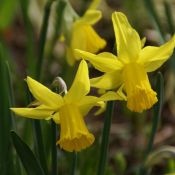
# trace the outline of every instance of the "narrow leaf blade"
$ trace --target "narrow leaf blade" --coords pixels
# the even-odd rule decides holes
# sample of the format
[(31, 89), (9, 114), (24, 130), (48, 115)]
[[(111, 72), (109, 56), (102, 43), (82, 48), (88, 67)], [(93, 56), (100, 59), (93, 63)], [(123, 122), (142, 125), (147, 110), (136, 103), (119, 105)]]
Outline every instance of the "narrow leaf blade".
[(11, 131), (11, 135), (13, 143), (15, 147), (16, 151), (19, 156), (24, 167), (28, 175), (45, 175), (43, 170), (40, 165), (38, 161), (35, 157), (33, 153), (26, 143), (24, 143), (18, 135), (13, 131)]

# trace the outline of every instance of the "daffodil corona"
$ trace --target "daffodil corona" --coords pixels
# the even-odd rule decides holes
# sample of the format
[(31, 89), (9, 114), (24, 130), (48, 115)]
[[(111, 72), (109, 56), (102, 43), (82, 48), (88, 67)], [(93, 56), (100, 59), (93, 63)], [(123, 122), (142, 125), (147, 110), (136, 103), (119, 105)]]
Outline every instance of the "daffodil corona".
[(117, 51), (118, 57), (112, 54), (107, 52), (96, 55), (85, 51), (76, 49), (75, 52), (76, 56), (80, 58), (81, 57), (89, 61), (93, 64), (95, 68), (105, 73), (103, 76), (91, 79), (91, 86), (94, 87), (104, 89), (114, 89), (122, 85), (127, 95), (127, 105), (130, 110), (137, 112), (141, 112), (152, 107), (157, 101), (157, 95), (151, 87), (148, 77), (147, 72), (151, 72), (157, 69), (170, 57), (173, 52), (175, 44), (175, 36), (170, 40), (166, 43), (159, 47), (149, 46), (143, 47), (143, 42), (140, 38), (137, 32), (132, 28), (124, 14), (120, 12), (114, 12), (112, 15), (112, 20), (114, 28), (116, 40)]
[(94, 141), (94, 136), (89, 131), (85, 123), (83, 116), (85, 116), (88, 112), (93, 106), (104, 106), (104, 101), (113, 100), (117, 100), (115, 99), (123, 100), (125, 97), (120, 93), (117, 94), (113, 92), (109, 92), (105, 94), (100, 97), (91, 96), (87, 96), (90, 90), (90, 81), (89, 79), (87, 63), (83, 60), (80, 64), (75, 78), (73, 83), (70, 89), (67, 94), (63, 97), (58, 94), (53, 92), (46, 87), (41, 84), (28, 76), (26, 80), (30, 91), (39, 103), (39, 106), (34, 108), (12, 108), (10, 109), (18, 115), (29, 118), (38, 119), (49, 119), (53, 118), (54, 121), (58, 124), (60, 124), (61, 129), (60, 138), (57, 142), (64, 150), (72, 152), (73, 151), (79, 151), (91, 145)]

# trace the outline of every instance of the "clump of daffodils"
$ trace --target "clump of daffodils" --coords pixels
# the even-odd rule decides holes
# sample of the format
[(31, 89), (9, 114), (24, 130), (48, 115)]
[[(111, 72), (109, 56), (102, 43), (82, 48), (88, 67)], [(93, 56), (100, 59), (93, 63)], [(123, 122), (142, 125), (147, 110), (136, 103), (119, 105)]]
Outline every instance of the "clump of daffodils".
[[(137, 112), (141, 112), (152, 107), (157, 101), (157, 94), (151, 87), (147, 73), (154, 71), (160, 67), (171, 55), (173, 52), (175, 44), (175, 35), (166, 43), (159, 47), (151, 46), (143, 47), (143, 42), (140, 38), (136, 30), (132, 28), (124, 14), (120, 12), (114, 12), (112, 15), (112, 21), (116, 38), (117, 56), (107, 52), (104, 52), (97, 55), (94, 54), (106, 45), (105, 41), (99, 37), (92, 27), (91, 25), (96, 23), (101, 17), (101, 12), (93, 9), (91, 4), (91, 7), (82, 17), (77, 19), (73, 24), (69, 44), (67, 51), (70, 65), (74, 63), (76, 59), (84, 58), (83, 59), (80, 64), (71, 88), (62, 96), (52, 91), (30, 77), (27, 77), (26, 81), (30, 91), (37, 101), (38, 102), (36, 107), (19, 108), (11, 108), (11, 110), (19, 116), (36, 119), (53, 119), (56, 123), (60, 125), (60, 137), (57, 143), (63, 149), (67, 151), (79, 151), (88, 147), (94, 142), (94, 136), (88, 129), (85, 123), (84, 118), (93, 106), (105, 107), (105, 101), (114, 100), (127, 100), (127, 105), (130, 110)], [(90, 79), (89, 78), (88, 66), (85, 60), (88, 60), (95, 68), (104, 73), (102, 76)], [(119, 89), (117, 92), (109, 91), (98, 97), (87, 95), (90, 91), (90, 86), (104, 90)], [(127, 97), (123, 94), (121, 90), (125, 91)], [(72, 51), (76, 48), (75, 52)]]
[(152, 107), (157, 101), (157, 95), (155, 91), (151, 87), (148, 77), (147, 73), (154, 71), (160, 67), (171, 55), (173, 52), (175, 44), (175, 35), (166, 43), (159, 47), (149, 46), (143, 47), (143, 43), (139, 36), (137, 32), (129, 23), (126, 16), (120, 12), (114, 12), (112, 15), (112, 19), (116, 40), (117, 52), (117, 56), (107, 52), (96, 55), (92, 53), (81, 50), (76, 49), (75, 52), (77, 57), (82, 58), (89, 61), (95, 68), (104, 73), (105, 74), (101, 76), (96, 78), (91, 79), (91, 86), (94, 87), (108, 90), (117, 88), (122, 85), (127, 95), (127, 105), (130, 110), (137, 112), (141, 112)]

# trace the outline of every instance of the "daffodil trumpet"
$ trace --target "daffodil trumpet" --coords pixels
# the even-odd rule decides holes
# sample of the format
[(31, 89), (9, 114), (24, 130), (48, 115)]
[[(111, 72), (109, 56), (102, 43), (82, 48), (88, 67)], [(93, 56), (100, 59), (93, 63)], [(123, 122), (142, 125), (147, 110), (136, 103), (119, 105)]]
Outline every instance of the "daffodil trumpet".
[(127, 95), (127, 105), (130, 110), (137, 112), (141, 112), (150, 108), (157, 102), (157, 95), (155, 91), (151, 87), (148, 77), (147, 73), (154, 71), (160, 67), (172, 54), (174, 49), (175, 43), (175, 35), (167, 42), (159, 47), (152, 46), (148, 46), (144, 47), (145, 38), (141, 40), (136, 30), (132, 28), (128, 21), (126, 16), (120, 12), (114, 12), (112, 15), (112, 19), (116, 40), (117, 56), (111, 53), (105, 52), (101, 53), (97, 55), (81, 50), (76, 49), (75, 51), (76, 57), (85, 59), (89, 61), (95, 68), (104, 73), (104, 75), (96, 78), (92, 78), (90, 81), (92, 87), (109, 90), (114, 89), (122, 85)]
[(94, 142), (94, 138), (93, 134), (89, 132), (84, 120), (84, 116), (88, 113), (93, 106), (104, 106), (104, 101), (113, 100), (122, 100), (126, 97), (119, 93), (117, 94), (113, 92), (108, 92), (100, 97), (90, 96), (86, 95), (90, 92), (90, 83), (88, 71), (88, 67), (86, 61), (82, 60), (80, 64), (73, 83), (71, 87), (67, 93), (63, 97), (60, 95), (52, 91), (43, 85), (36, 81), (30, 77), (25, 78), (30, 91), (38, 102), (36, 107), (30, 108), (11, 108), (12, 111), (18, 115), (24, 117), (36, 119), (45, 119), (47, 120), (52, 119), (58, 124), (60, 124), (61, 131), (60, 138), (57, 142), (60, 146), (63, 149), (70, 152), (75, 151), (79, 151), (89, 146)]

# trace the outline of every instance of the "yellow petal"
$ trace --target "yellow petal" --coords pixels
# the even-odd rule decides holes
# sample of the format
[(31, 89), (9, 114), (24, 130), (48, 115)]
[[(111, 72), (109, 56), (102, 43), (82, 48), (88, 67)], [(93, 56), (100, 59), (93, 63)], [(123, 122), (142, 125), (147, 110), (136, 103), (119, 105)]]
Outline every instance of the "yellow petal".
[(122, 101), (122, 99), (126, 101), (127, 101), (127, 98), (124, 92), (123, 93), (124, 85), (123, 83), (120, 88), (117, 90), (117, 94), (121, 99)]
[(107, 103), (101, 102), (98, 103), (100, 108), (94, 113), (95, 116), (99, 115), (105, 111), (106, 109), (106, 107)]
[(86, 61), (82, 60), (80, 64), (74, 80), (72, 85), (66, 96), (64, 97), (66, 101), (73, 102), (79, 101), (82, 98), (88, 93), (89, 93), (90, 89), (90, 84), (88, 68)]
[(47, 108), (46, 106), (42, 105), (38, 106), (40, 107), (32, 108), (10, 108), (15, 114), (23, 117), (35, 119), (45, 119), (49, 117), (53, 112), (52, 110)]
[(126, 100), (125, 94), (124, 96), (123, 93), (119, 92), (120, 93), (116, 92), (118, 93), (115, 92), (109, 91), (103, 95), (99, 97), (89, 96), (84, 97), (80, 102), (79, 100), (78, 107), (79, 107), (82, 114), (84, 116), (90, 111), (92, 107), (97, 106), (98, 106), (103, 109), (104, 109), (105, 105), (104, 101), (119, 100)]
[(126, 100), (126, 98), (124, 94), (122, 93), (120, 92), (122, 91), (116, 92), (118, 93), (111, 91), (109, 91), (100, 97), (98, 99), (102, 101), (106, 101), (121, 100)]
[[(91, 53), (76, 49), (75, 48), (75, 53), (76, 57), (82, 58), (91, 62), (92, 65), (97, 69), (103, 72), (109, 72), (117, 70), (121, 70), (123, 66), (121, 62), (117, 60), (117, 58), (113, 55), (109, 53), (105, 55), (107, 55), (107, 57), (106, 57), (103, 55), (95, 55)], [(113, 58), (115, 57), (116, 59)]]
[(112, 71), (114, 72), (107, 73), (102, 76), (95, 78), (90, 79), (90, 81), (91, 87), (95, 87), (97, 88), (104, 89), (108, 90), (113, 89), (117, 87), (122, 84), (121, 73), (121, 71)]
[(67, 47), (66, 50), (66, 58), (69, 65), (72, 66), (74, 65), (76, 61), (73, 50), (71, 47)]
[(159, 47), (148, 46), (142, 49), (141, 54), (140, 52), (140, 57), (138, 61), (141, 64), (143, 64), (147, 72), (151, 72), (156, 70), (157, 69), (172, 55), (175, 45), (175, 35), (174, 35), (171, 40), (170, 40), (161, 46)]
[[(110, 101), (117, 100), (125, 100), (126, 102), (127, 98), (126, 96), (123, 92), (123, 84), (117, 91), (117, 92), (108, 91), (107, 93), (98, 98), (98, 100)], [(98, 115), (105, 111), (106, 107), (106, 103), (103, 102), (103, 101), (99, 101), (97, 106), (98, 106), (101, 108), (99, 109), (95, 112), (95, 115)]]
[(104, 106), (104, 102), (102, 100), (101, 102), (101, 98), (99, 101), (99, 98), (94, 96), (85, 96), (80, 102), (79, 100), (78, 106), (80, 110), (82, 115), (85, 116), (86, 116), (89, 111), (95, 106), (103, 107)]
[(141, 47), (142, 49), (145, 45), (146, 41), (146, 37), (145, 37), (143, 38), (142, 38), (141, 43)]
[(59, 36), (58, 40), (61, 42), (64, 42), (65, 41), (65, 37), (63, 33)]
[(114, 60), (118, 59), (117, 56), (116, 56), (113, 54), (109, 52), (102, 52), (96, 55), (103, 58), (111, 59), (115, 59)]
[(101, 0), (92, 0), (92, 1), (88, 9), (96, 9), (100, 3)]
[(60, 117), (59, 112), (56, 112), (52, 117), (52, 118), (56, 124), (60, 124)]
[(92, 25), (96, 23), (101, 19), (102, 15), (101, 11), (97, 10), (93, 10), (89, 9), (91, 10), (87, 10), (85, 14), (78, 20), (78, 22), (82, 22), (83, 23)]
[(112, 15), (113, 26), (114, 28), (116, 40), (118, 57), (122, 62), (126, 63), (130, 61), (135, 60), (138, 58), (139, 53), (141, 49), (141, 43), (140, 38), (137, 32), (131, 26), (128, 21), (126, 16), (123, 13), (119, 12), (114, 12)]
[(47, 106), (48, 106), (54, 109), (57, 109), (62, 105), (63, 101), (61, 96), (60, 95), (53, 92), (49, 89), (35, 80), (28, 76), (27, 79), (27, 83), (30, 91), (35, 98), (39, 101)]
[(59, 115), (60, 113), (60, 128), (61, 126), (60, 140), (56, 143), (60, 145), (60, 147), (67, 151), (71, 152), (74, 151), (79, 151), (88, 147), (93, 143), (95, 138), (94, 137), (88, 130), (84, 121), (84, 119), (76, 105), (72, 104), (73, 105), (66, 105), (60, 108)]

